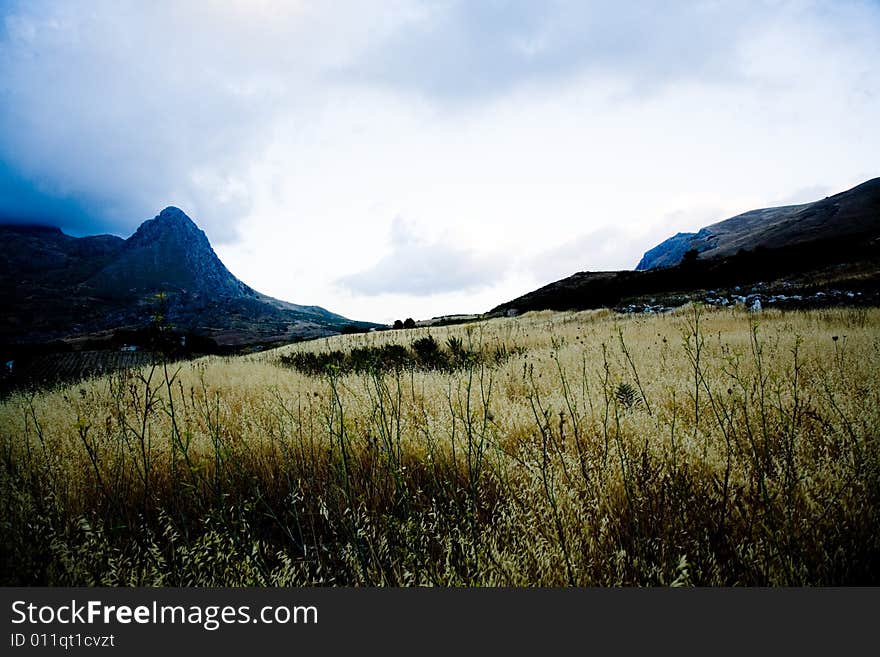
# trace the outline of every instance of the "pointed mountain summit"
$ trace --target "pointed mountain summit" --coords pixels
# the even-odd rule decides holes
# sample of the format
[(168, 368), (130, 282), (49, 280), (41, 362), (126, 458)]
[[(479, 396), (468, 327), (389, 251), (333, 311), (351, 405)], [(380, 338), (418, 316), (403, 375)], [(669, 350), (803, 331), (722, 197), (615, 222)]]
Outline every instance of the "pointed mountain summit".
[(0, 304), (6, 310), (0, 320), (0, 343), (31, 343), (105, 336), (119, 330), (143, 330), (160, 314), (172, 330), (211, 338), (222, 346), (285, 342), (333, 334), (352, 327), (364, 329), (377, 325), (352, 321), (317, 306), (301, 306), (262, 295), (235, 277), (217, 257), (206, 234), (180, 208), (168, 207), (144, 223), (126, 240), (111, 236), (71, 237), (56, 229), (0, 226), (0, 238), (6, 246), (0, 252)]
[[(184, 292), (209, 298), (257, 297), (257, 293), (232, 275), (216, 255), (205, 233), (181, 210), (175, 207), (167, 207), (156, 217), (146, 221), (125, 241), (120, 258), (103, 269), (89, 282), (95, 289), (110, 294), (130, 294), (145, 290), (158, 289), (168, 292)], [(123, 280), (126, 287), (119, 287)]]

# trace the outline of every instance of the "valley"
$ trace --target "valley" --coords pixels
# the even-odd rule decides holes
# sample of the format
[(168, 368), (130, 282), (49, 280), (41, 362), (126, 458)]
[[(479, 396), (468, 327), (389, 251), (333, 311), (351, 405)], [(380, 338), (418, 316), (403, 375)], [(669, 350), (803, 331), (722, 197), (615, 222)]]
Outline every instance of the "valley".
[[(238, 280), (217, 258), (203, 232), (178, 209), (169, 207), (129, 237), (70, 238), (57, 229), (17, 226), (0, 229), (11, 248), (2, 263), (4, 366), (0, 379), (0, 512), (5, 528), (1, 579), (5, 585), (107, 586), (817, 586), (880, 582), (880, 446), (877, 439), (880, 422), (880, 245), (876, 236), (880, 204), (875, 180), (818, 204), (749, 213), (653, 248), (636, 271), (579, 272), (479, 314), (446, 316), (389, 326), (347, 319), (316, 306), (301, 306), (267, 297)], [(859, 229), (797, 233), (790, 217), (816, 211), (829, 221), (856, 217)], [(775, 240), (747, 241), (743, 236), (755, 217), (773, 217)]]

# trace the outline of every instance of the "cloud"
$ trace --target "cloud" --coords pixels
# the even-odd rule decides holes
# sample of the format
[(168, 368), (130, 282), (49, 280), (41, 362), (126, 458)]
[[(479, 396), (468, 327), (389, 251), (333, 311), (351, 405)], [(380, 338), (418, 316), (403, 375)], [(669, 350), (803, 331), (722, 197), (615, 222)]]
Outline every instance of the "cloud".
[(555, 247), (546, 250), (527, 260), (526, 267), (538, 281), (549, 282), (560, 279), (581, 271), (599, 271), (617, 268), (621, 251), (626, 249), (628, 241), (621, 232), (612, 228), (603, 228), (584, 235), (569, 239)]
[(295, 3), (170, 2), (91, 2), (88, 9), (67, 2), (35, 1), (5, 3), (0, 18), (0, 189), (7, 192), (0, 201), (0, 214), (8, 219), (52, 218), (74, 232), (102, 230), (126, 233), (170, 203), (183, 208), (220, 240), (233, 239), (237, 224), (253, 205), (249, 169), (272, 141), (275, 125), (313, 103), (322, 102), (315, 83), (323, 71), (338, 65), (375, 26), (368, 13), (339, 6), (339, 18)]
[(362, 272), (340, 278), (338, 284), (354, 293), (372, 296), (387, 294), (427, 295), (477, 290), (490, 285), (504, 274), (504, 267), (499, 258), (481, 255), (472, 250), (437, 242), (428, 242), (418, 237), (411, 226), (399, 217), (393, 221), (391, 231), (391, 251), (372, 266)]
[[(458, 104), (489, 102), (525, 84), (537, 84), (544, 94), (553, 94), (556, 84), (589, 76), (621, 80), (636, 94), (684, 80), (718, 84), (754, 76), (755, 43), (777, 48), (779, 39), (761, 40), (760, 35), (795, 31), (807, 38), (818, 30), (844, 31), (853, 44), (868, 43), (876, 36), (877, 7), (866, 2), (807, 3), (755, 2), (746, 11), (736, 2), (637, 3), (509, 0), (422, 2), (403, 0), (368, 6), (354, 1), (328, 5), (291, 2), (116, 2), (97, 0), (85, 11), (73, 4), (50, 0), (9, 1), (0, 14), (0, 219), (55, 221), (76, 233), (103, 230), (126, 234), (167, 204), (183, 207), (219, 241), (236, 240), (238, 223), (255, 207), (253, 171), (281, 130), (307, 132), (319, 123), (326, 108), (357, 89), (378, 88), (393, 94), (420, 94), (446, 111)], [(861, 92), (869, 100), (877, 76), (868, 68), (861, 73)]]
[(591, 73), (622, 78), (637, 94), (680, 80), (722, 81), (739, 77), (738, 49), (742, 40), (761, 26), (768, 14), (793, 13), (772, 3), (753, 3), (752, 11), (743, 11), (741, 4), (728, 2), (704, 2), (625, 3), (604, 1), (558, 0), (539, 2), (524, 0), (475, 2), (457, 0), (429, 5), (430, 9), (410, 16), (406, 26), (365, 53), (347, 73), (351, 80), (367, 80), (399, 89), (407, 89), (433, 99), (459, 101), (481, 100), (501, 94), (519, 85), (558, 83), (560, 79)]
[[(820, 200), (829, 195), (837, 193), (845, 190), (835, 190), (826, 185), (817, 184), (803, 187), (774, 201), (773, 205), (783, 206), (788, 205), (795, 205), (808, 203)], [(869, 177), (865, 176), (866, 180)]]
[[(188, 39), (185, 23), (170, 21), (134, 5), (103, 6), (104, 11), (82, 12), (71, 4), (38, 3), (17, 5), (5, 15), (0, 75), (3, 79), (0, 116), (0, 153), (13, 174), (4, 178), (7, 185), (17, 181), (21, 198), (39, 194), (48, 200), (48, 205), (65, 213), (57, 219), (74, 231), (100, 229), (127, 232), (171, 201), (198, 215), (210, 206), (218, 228), (247, 204), (246, 194), (217, 194), (219, 185), (234, 188), (233, 171), (248, 149), (243, 126), (255, 121), (260, 114), (225, 82), (212, 79), (210, 73), (196, 74), (208, 55), (198, 38)], [(4, 213), (20, 210), (6, 205)]]

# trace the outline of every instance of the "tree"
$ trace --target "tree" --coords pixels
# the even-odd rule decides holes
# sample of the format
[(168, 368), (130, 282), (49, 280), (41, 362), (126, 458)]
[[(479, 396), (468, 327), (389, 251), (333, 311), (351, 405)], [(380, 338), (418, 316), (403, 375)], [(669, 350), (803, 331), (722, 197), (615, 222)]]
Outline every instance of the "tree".
[(404, 325), (402, 321), (398, 319), (393, 324), (393, 329), (403, 329)]
[(415, 322), (412, 318), (407, 318), (404, 322), (402, 327), (408, 329), (415, 328), (416, 325)]
[(681, 264), (686, 266), (693, 265), (697, 261), (698, 255), (698, 250), (695, 248), (691, 248), (683, 254)]

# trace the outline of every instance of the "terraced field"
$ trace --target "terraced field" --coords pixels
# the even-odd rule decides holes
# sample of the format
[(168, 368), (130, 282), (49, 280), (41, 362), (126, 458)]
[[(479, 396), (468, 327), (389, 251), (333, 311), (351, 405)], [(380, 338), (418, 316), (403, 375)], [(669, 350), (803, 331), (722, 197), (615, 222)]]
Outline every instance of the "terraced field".
[(32, 358), (14, 360), (11, 367), (7, 367), (1, 383), (8, 389), (20, 386), (48, 386), (79, 381), (129, 368), (137, 368), (150, 363), (154, 355), (144, 351), (125, 351), (91, 350), (39, 355)]

